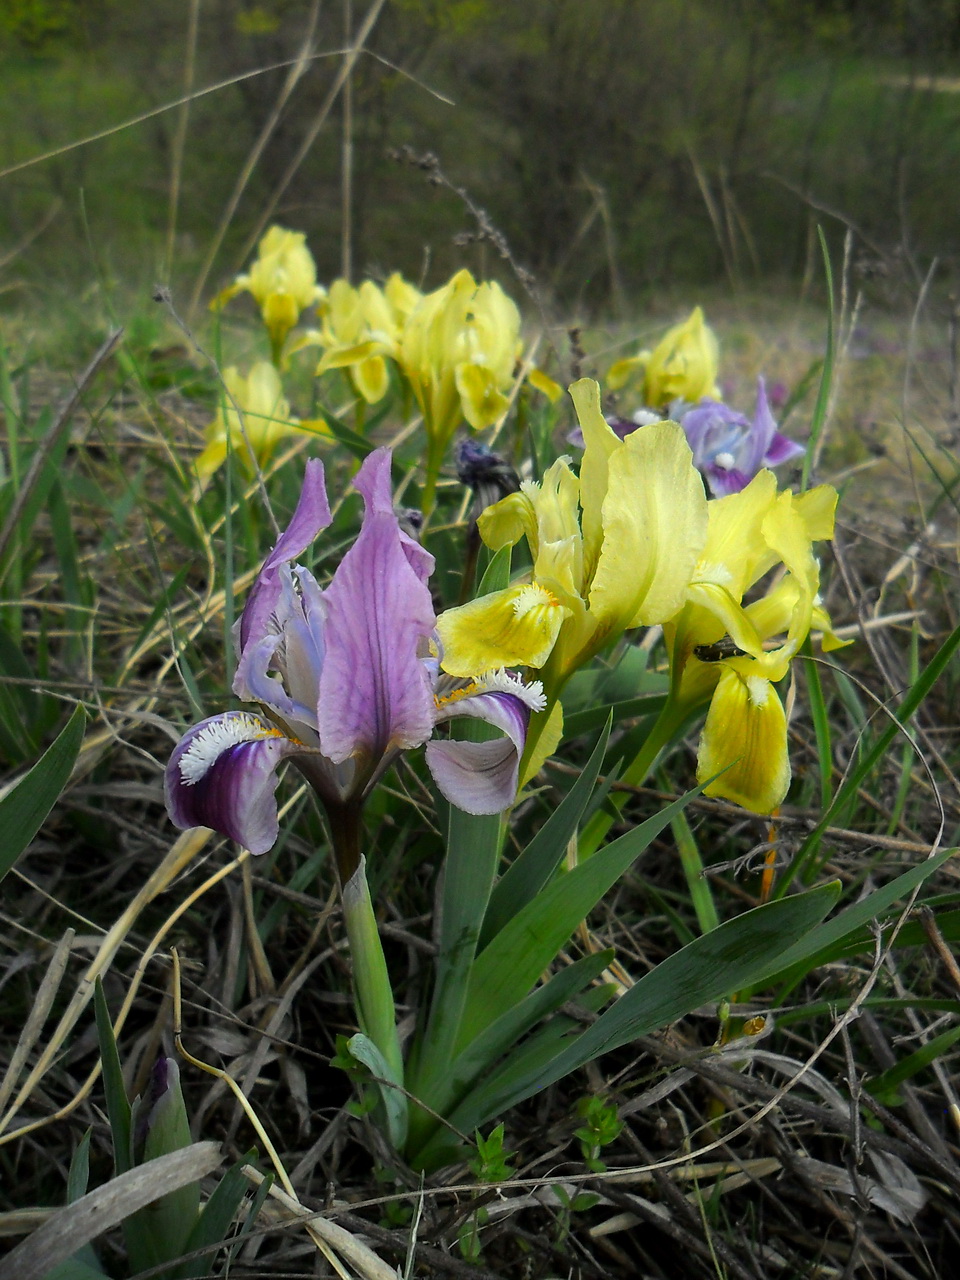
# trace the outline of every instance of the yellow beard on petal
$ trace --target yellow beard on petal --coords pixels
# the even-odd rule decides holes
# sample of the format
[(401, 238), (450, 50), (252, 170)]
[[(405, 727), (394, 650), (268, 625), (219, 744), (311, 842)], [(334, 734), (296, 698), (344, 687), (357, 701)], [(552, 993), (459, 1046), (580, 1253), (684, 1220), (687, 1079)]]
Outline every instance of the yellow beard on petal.
[(520, 584), (482, 597), (465, 605), (447, 611), (438, 618), (437, 629), (443, 648), (442, 667), (448, 674), (464, 677), (476, 677), (490, 671), (517, 666), (541, 667), (552, 650), (561, 625), (570, 612), (551, 592), (536, 584)]

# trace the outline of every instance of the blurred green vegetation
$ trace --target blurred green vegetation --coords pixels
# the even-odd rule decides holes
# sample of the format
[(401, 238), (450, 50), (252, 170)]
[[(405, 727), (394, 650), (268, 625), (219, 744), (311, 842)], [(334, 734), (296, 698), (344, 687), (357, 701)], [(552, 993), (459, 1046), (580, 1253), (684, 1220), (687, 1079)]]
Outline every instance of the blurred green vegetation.
[[(463, 248), (473, 224), (456, 195), (388, 155), (401, 145), (436, 153), (450, 182), (466, 189), (505, 233), (516, 258), (568, 302), (625, 306), (669, 282), (750, 281), (816, 272), (814, 223), (855, 227), (869, 269), (889, 274), (893, 262), (920, 274), (934, 255), (951, 274), (960, 249), (951, 182), (960, 153), (960, 25), (960, 0), (903, 0), (880, 7), (862, 0), (493, 0), (386, 0), (352, 76), (352, 261), (355, 272), (399, 270), (431, 284), (464, 262), (485, 275), (498, 267), (488, 244)], [(218, 0), (162, 6), (137, 0), (7, 0), (0, 13), (0, 172), (54, 151), (41, 162), (0, 175), (0, 303), (26, 288), (69, 293), (95, 276), (148, 286), (158, 277), (186, 289), (195, 283), (244, 163), (276, 105), (315, 8), (313, 0)], [(243, 190), (206, 284), (209, 292), (236, 271), (273, 200), (272, 219), (306, 231), (323, 280), (341, 273), (343, 98), (340, 94), (301, 165), (294, 162), (342, 63), (342, 51), (370, 11), (366, 2), (345, 0), (318, 8), (312, 60), (290, 94)], [(233, 81), (192, 101), (186, 123), (176, 102), (184, 93), (192, 11), (198, 20), (193, 92)], [(129, 120), (127, 127), (83, 146), (70, 145)], [(170, 236), (174, 174), (177, 186), (175, 236)]]

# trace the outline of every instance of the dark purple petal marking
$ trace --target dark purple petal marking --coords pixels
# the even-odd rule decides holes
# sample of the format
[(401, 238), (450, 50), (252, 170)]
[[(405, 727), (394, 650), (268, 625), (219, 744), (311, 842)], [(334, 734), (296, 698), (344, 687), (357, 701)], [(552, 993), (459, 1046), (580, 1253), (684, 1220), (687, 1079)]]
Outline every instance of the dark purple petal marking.
[(426, 580), (434, 559), (401, 531), (393, 510), (390, 486), (390, 452), (381, 448), (368, 456), (354, 482), (366, 502), (363, 523), (357, 540), (347, 552), (324, 595), (326, 609), (325, 650), (319, 685), (317, 719), (322, 752), (336, 764), (356, 755), (373, 764), (391, 750), (419, 745), (429, 737), (433, 726), (433, 700), (429, 677), (420, 657), (436, 621)]
[(332, 519), (326, 494), (323, 465), (319, 459), (309, 459), (306, 464), (304, 482), (299, 501), (290, 523), (267, 558), (249, 595), (238, 625), (239, 649), (241, 654), (251, 640), (259, 640), (266, 632), (272, 615), (281, 595), (280, 567), (300, 556), (322, 530), (330, 524)]
[(209, 718), (192, 727), (177, 746), (167, 766), (164, 783), (167, 809), (173, 823), (181, 829), (204, 825), (235, 840), (255, 854), (266, 853), (276, 841), (278, 830), (277, 804), (274, 794), (278, 782), (276, 771), (283, 758), (303, 749), (252, 713), (236, 711)]
[(719, 498), (740, 492), (749, 482), (752, 477), (735, 467), (727, 468), (708, 462), (702, 469), (704, 475), (707, 479), (710, 491), (713, 497)]

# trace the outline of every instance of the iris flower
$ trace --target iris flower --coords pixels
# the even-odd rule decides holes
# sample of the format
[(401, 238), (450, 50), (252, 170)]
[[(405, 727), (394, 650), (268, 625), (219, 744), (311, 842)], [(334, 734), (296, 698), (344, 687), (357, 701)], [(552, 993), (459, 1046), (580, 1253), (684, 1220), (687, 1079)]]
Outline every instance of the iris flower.
[(694, 462), (705, 478), (713, 495), (719, 498), (742, 490), (761, 469), (779, 466), (804, 454), (805, 447), (780, 433), (770, 410), (763, 377), (758, 377), (756, 408), (753, 421), (719, 401), (706, 398), (682, 415), (680, 420), (694, 455)]
[(427, 439), (426, 477), (422, 507), (426, 514), (432, 507), (437, 476), (449, 441), (463, 419), (477, 431), (490, 426), (505, 412), (509, 402), (505, 392), (510, 387), (521, 350), (519, 310), (496, 282), (478, 284), (469, 271), (461, 269), (446, 285), (424, 296), (408, 318), (399, 346), (398, 363), (422, 411)]
[(671, 328), (652, 351), (642, 351), (636, 356), (616, 362), (608, 371), (607, 384), (611, 390), (619, 390), (638, 375), (642, 375), (642, 398), (645, 405), (653, 409), (664, 408), (676, 400), (695, 402), (705, 397), (719, 396), (716, 384), (719, 362), (719, 347), (714, 333), (705, 323), (702, 310), (698, 305), (685, 322)]
[(316, 344), (324, 347), (324, 354), (316, 371), (318, 375), (337, 368), (346, 368), (358, 393), (369, 404), (377, 403), (386, 394), (389, 384), (387, 357), (396, 360), (404, 328), (410, 315), (422, 297), (422, 293), (397, 273), (392, 273), (381, 290), (373, 281), (366, 280), (356, 289), (343, 279), (334, 280), (318, 309), (322, 324), (321, 329), (306, 335), (300, 345)]
[(305, 234), (271, 226), (259, 242), (257, 259), (248, 273), (239, 275), (234, 283), (216, 297), (212, 305), (218, 307), (241, 292), (250, 291), (258, 305), (270, 338), (274, 363), (279, 364), (284, 343), (288, 334), (297, 324), (302, 310), (322, 299), (323, 289), (317, 286), (315, 263), (305, 243)]
[[(709, 503), (708, 537), (689, 586), (685, 607), (663, 627), (671, 662), (671, 692), (664, 718), (677, 724), (698, 707), (708, 706), (698, 757), (698, 779), (702, 782), (720, 773), (706, 790), (761, 813), (771, 812), (783, 801), (790, 779), (785, 712), (774, 687), (788, 675), (790, 664), (814, 625), (823, 630), (825, 651), (841, 646), (819, 601), (819, 566), (813, 552), (813, 541), (832, 538), (837, 491), (826, 484), (797, 497), (789, 491), (778, 492), (773, 473), (764, 469), (741, 491)], [(773, 570), (774, 578), (766, 593), (744, 605), (744, 597)]]
[[(529, 716), (544, 703), (541, 690), (500, 669), (471, 680), (454, 679), (439, 672), (434, 613), (428, 583), (434, 558), (401, 529), (392, 504), (389, 451), (381, 448), (367, 457), (354, 482), (366, 505), (361, 531), (325, 589), (297, 560), (331, 520), (320, 460), (308, 460), (302, 494), (291, 522), (264, 563), (235, 629), (238, 663), (233, 690), (242, 701), (259, 705), (259, 710), (230, 710), (191, 727), (173, 752), (164, 777), (167, 809), (177, 827), (209, 826), (258, 854), (270, 849), (278, 836), (277, 769), (288, 758), (314, 788), (326, 807), (336, 843), (338, 826), (357, 828), (356, 818), (366, 796), (402, 750), (416, 747), (429, 740), (436, 725), (458, 715), (476, 717), (500, 728), (505, 736), (486, 742), (439, 741), (427, 745), (427, 762), (443, 795), (469, 813), (496, 813), (513, 802)], [(337, 849), (344, 884), (360, 862), (358, 849), (346, 857)]]
[(256, 466), (262, 468), (268, 462), (281, 439), (304, 430), (314, 432), (327, 430), (322, 423), (301, 424), (292, 414), (277, 370), (270, 362), (262, 361), (254, 364), (246, 377), (234, 367), (225, 368), (223, 375), (226, 394), (205, 434), (206, 445), (194, 464), (202, 485), (223, 464), (229, 448), (234, 452), (245, 472), (252, 477)]
[(519, 310), (496, 282), (478, 283), (466, 269), (457, 272), (446, 285), (422, 298), (407, 321), (400, 348), (400, 362), (423, 413), (428, 435), (446, 443), (464, 418), (475, 430), (491, 426), (507, 407), (506, 390), (510, 385), (521, 349)]
[(693, 572), (707, 535), (707, 499), (681, 427), (671, 421), (653, 424), (621, 441), (601, 415), (598, 383), (584, 378), (570, 388), (584, 436), (585, 450), (578, 478), (563, 457), (550, 466), (540, 483), (524, 482), (519, 493), (507, 496), (480, 516), (478, 526), (487, 545), (495, 550), (526, 538), (533, 562), (532, 578), (444, 613), (439, 624), (445, 670), (457, 676), (520, 664), (542, 669), (548, 694), (553, 701), (569, 674), (627, 628), (667, 621), (683, 607)]

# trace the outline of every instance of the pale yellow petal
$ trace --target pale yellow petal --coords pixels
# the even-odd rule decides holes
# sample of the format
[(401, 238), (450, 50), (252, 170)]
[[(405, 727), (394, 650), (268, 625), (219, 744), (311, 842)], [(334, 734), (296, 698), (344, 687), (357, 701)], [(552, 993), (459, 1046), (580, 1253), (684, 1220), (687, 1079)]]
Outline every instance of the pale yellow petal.
[(324, 354), (319, 363), (316, 370), (317, 377), (330, 370), (346, 368), (370, 359), (371, 357), (383, 354), (382, 344), (376, 341), (370, 340), (351, 345), (337, 346), (329, 348)]
[(726, 588), (712, 583), (692, 583), (689, 589), (689, 597), (691, 604), (699, 606), (710, 613), (719, 626), (719, 633), (716, 628), (695, 637), (693, 643), (697, 645), (710, 645), (723, 636), (729, 636), (735, 645), (747, 653), (757, 656), (763, 654), (762, 637), (749, 610), (745, 610)]
[(563, 731), (563, 705), (557, 700), (549, 711), (547, 721), (539, 736), (536, 746), (526, 764), (518, 783), (518, 792), (539, 773), (545, 762), (555, 751), (562, 737)]
[(563, 394), (563, 388), (541, 369), (534, 367), (527, 373), (527, 379), (534, 388), (547, 396), (551, 403), (556, 403)]
[(773, 685), (760, 677), (745, 677), (726, 667), (721, 675), (706, 718), (698, 756), (697, 778), (701, 783), (716, 774), (721, 773), (706, 789), (706, 794), (726, 798), (756, 813), (770, 813), (781, 804), (789, 788), (790, 776), (785, 713)]
[(582, 509), (581, 519), (584, 545), (584, 572), (586, 581), (590, 581), (595, 571), (604, 537), (603, 506), (607, 494), (610, 458), (623, 448), (623, 444), (606, 421), (601, 411), (600, 388), (596, 381), (591, 379), (579, 379), (569, 389), (583, 434), (584, 452), (580, 468), (580, 502)]
[(194, 466), (202, 485), (206, 484), (210, 478), (223, 464), (226, 458), (227, 448), (225, 436), (221, 435), (210, 439), (208, 431), (208, 442), (206, 446), (194, 462)]
[(518, 584), (444, 612), (437, 620), (437, 629), (442, 646), (441, 667), (451, 675), (470, 678), (507, 667), (522, 666), (540, 667), (547, 661), (563, 621), (569, 611), (554, 597), (540, 586)]
[(794, 498), (795, 506), (806, 526), (808, 538), (813, 541), (832, 539), (834, 532), (834, 522), (835, 510), (838, 499), (837, 491), (830, 485), (820, 485)]
[(358, 392), (368, 404), (376, 404), (386, 395), (389, 388), (389, 376), (385, 360), (379, 355), (374, 355), (364, 359), (357, 361), (351, 369), (351, 376)]
[(691, 451), (681, 428), (674, 423), (656, 423), (632, 434), (610, 460), (608, 489), (602, 507), (603, 543), (589, 596), (591, 616), (614, 633), (626, 628), (666, 621), (681, 609), (707, 535), (707, 501), (699, 473), (693, 468)]
[(526, 536), (532, 560), (536, 560), (539, 547), (539, 531), (534, 499), (538, 486), (530, 483), (523, 485), (520, 492), (508, 495), (482, 512), (478, 519), (478, 527), (484, 543), (492, 550), (496, 551), (508, 546), (515, 545)]
[(761, 531), (764, 520), (776, 500), (777, 484), (772, 472), (764, 469), (740, 492), (710, 501), (708, 535), (696, 575), (699, 580), (714, 582), (727, 587), (735, 598), (740, 599), (747, 588), (756, 579), (758, 566), (769, 550)]
[(664, 407), (677, 398), (694, 402), (717, 394), (716, 382), (719, 366), (719, 347), (715, 336), (704, 321), (702, 309), (698, 305), (686, 321), (670, 329), (650, 355), (647, 363), (644, 387), (644, 400), (650, 407)]
[(499, 390), (494, 372), (486, 366), (472, 363), (463, 363), (456, 366), (454, 373), (456, 387), (461, 399), (463, 415), (471, 426), (478, 430), (491, 426), (509, 408), (509, 399)]

